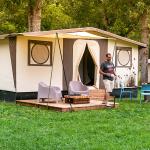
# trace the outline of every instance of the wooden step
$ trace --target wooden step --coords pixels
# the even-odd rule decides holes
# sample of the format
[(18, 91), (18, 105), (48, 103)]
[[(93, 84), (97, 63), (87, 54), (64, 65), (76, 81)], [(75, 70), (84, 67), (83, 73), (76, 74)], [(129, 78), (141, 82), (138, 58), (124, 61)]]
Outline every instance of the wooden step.
[(96, 89), (94, 90), (90, 90), (89, 95), (90, 95), (90, 99), (104, 100), (105, 96), (105, 90), (103, 89)]
[[(105, 89), (97, 89), (95, 90), (90, 90), (89, 94), (90, 98), (90, 99), (99, 100), (104, 100), (105, 96), (106, 92), (105, 94)], [(114, 98), (115, 97), (111, 96), (107, 99), (111, 101), (112, 100), (114, 100)]]

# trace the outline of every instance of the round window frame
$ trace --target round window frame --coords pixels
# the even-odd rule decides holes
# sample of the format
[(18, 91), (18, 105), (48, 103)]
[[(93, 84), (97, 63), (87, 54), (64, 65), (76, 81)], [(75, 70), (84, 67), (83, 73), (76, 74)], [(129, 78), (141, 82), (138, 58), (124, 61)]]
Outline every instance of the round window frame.
[[(122, 64), (120, 61), (119, 57), (119, 53), (122, 51), (124, 51), (126, 50), (119, 50), (118, 55), (117, 53), (118, 58), (117, 56), (118, 64), (121, 66), (128, 66), (129, 62), (130, 64), (131, 59), (130, 61), (130, 55), (129, 51), (126, 51), (128, 54), (129, 58), (126, 64)], [(129, 66), (130, 66), (131, 65), (129, 65)]]
[[(41, 65), (46, 63), (50, 57), (50, 52), (48, 46), (43, 44), (38, 44), (36, 43), (32, 46), (31, 51), (31, 57), (35, 63)], [(37, 62), (34, 57), (33, 55), (34, 47), (38, 45), (41, 45), (46, 47), (48, 54), (47, 59), (41, 63)]]

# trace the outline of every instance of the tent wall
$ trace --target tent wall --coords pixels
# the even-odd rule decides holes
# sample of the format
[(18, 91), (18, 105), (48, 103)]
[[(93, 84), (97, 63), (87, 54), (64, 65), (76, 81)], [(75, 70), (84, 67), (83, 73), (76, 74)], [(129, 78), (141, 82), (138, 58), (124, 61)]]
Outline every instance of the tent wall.
[(1, 67), (0, 76), (0, 90), (13, 91), (15, 91), (15, 88), (13, 74), (12, 64), (11, 57), (9, 47), (9, 39), (4, 39), (6, 40), (0, 40), (0, 69)]
[[(100, 59), (100, 64), (105, 61), (105, 54), (107, 53), (108, 49), (108, 40), (106, 39), (99, 39), (101, 40), (97, 40), (100, 46), (100, 57), (99, 55)], [(100, 80), (99, 86), (102, 90), (104, 88), (103, 79), (102, 75), (99, 76)]]
[(10, 54), (12, 69), (14, 83), (15, 89), (16, 87), (16, 36), (12, 37), (7, 38), (9, 39), (9, 46)]
[[(53, 47), (54, 49), (54, 45), (55, 39), (44, 38), (32, 37), (28, 37), (18, 36), (17, 39), (17, 55), (16, 68), (17, 76), (16, 80), (17, 88), (17, 92), (33, 92), (38, 90), (38, 83), (40, 82), (44, 82), (49, 85), (50, 81), (50, 77), (52, 66), (32, 66), (28, 65), (28, 40), (48, 41), (50, 41), (53, 43)], [(58, 44), (56, 44), (55, 56), (54, 57), (52, 82), (51, 85), (59, 86), (62, 90), (62, 64), (60, 55), (59, 50)], [(63, 45), (63, 41), (64, 40), (60, 39), (60, 43), (61, 49), (62, 51)]]
[(73, 75), (73, 45), (76, 40), (77, 39), (63, 39), (63, 65), (64, 63), (65, 76), (64, 74), (63, 72), (63, 90), (67, 90), (66, 81), (65, 82), (65, 77), (66, 74), (67, 86), (69, 83), (70, 80), (71, 82)]
[[(67, 83), (73, 79), (73, 46), (76, 41), (78, 40), (76, 39), (64, 39), (63, 42), (63, 56), (64, 56), (63, 58), (65, 69), (67, 79)], [(100, 49), (99, 55), (100, 59), (100, 63), (104, 61), (105, 57), (103, 56), (106, 54), (108, 47), (108, 40), (104, 39), (100, 39), (98, 40), (94, 40), (98, 42)], [(100, 77), (99, 83), (100, 81), (99, 86), (101, 88), (103, 88), (102, 77), (98, 76)], [(64, 79), (63, 82), (63, 89), (66, 90), (66, 85)], [(75, 49), (74, 51), (76, 51)]]
[[(28, 41), (31, 40), (43, 41), (47, 41), (51, 42), (53, 51), (54, 50), (55, 36), (55, 32), (53, 31), (51, 32), (39, 32), (32, 33), (14, 34), (1, 36), (0, 43), (0, 69), (1, 67), (0, 78), (1, 83), (0, 86), (0, 99), (5, 96), (5, 99), (9, 92), (11, 97), (15, 100), (16, 96), (21, 96), (27, 93), (33, 93), (36, 97), (39, 82), (44, 82), (49, 85), (50, 83), (50, 77), (52, 66), (34, 66), (28, 64), (29, 57), (28, 48)], [(108, 52), (113, 55), (113, 61), (115, 65), (118, 60), (116, 52), (115, 47), (131, 48), (132, 52), (131, 56), (132, 64), (130, 67), (124, 66), (117, 66), (116, 69), (117, 75), (121, 76), (123, 81), (127, 82), (127, 76), (129, 77), (134, 71), (135, 75), (134, 77), (135, 79), (135, 85), (139, 84), (138, 83), (138, 54), (139, 50), (138, 46), (146, 46), (145, 44), (141, 43), (110, 33), (104, 32), (100, 30), (89, 28), (90, 33), (94, 33), (96, 35), (101, 35), (100, 33), (104, 34), (103, 37), (107, 39), (97, 39), (98, 38), (102, 38), (101, 36), (97, 37), (88, 35), (88, 37), (81, 36), (77, 35), (78, 31), (86, 31), (83, 29), (78, 29), (70, 31), (76, 34), (68, 34), (69, 30), (60, 32), (60, 45), (62, 52), (63, 56), (63, 60), (67, 82), (67, 86), (70, 81), (77, 77), (73, 72), (77, 73), (77, 68), (75, 72), (74, 61), (74, 57), (79, 56), (78, 51), (80, 53), (77, 48), (73, 50), (74, 44), (78, 39), (77, 38), (87, 41), (92, 40), (97, 43), (99, 47), (99, 52), (94, 44), (91, 46), (87, 45), (90, 53), (95, 64), (98, 68), (95, 72), (99, 69), (100, 65), (105, 59), (105, 54)], [(63, 90), (67, 90), (66, 84), (64, 76), (62, 63), (58, 43), (56, 45), (56, 52), (54, 58), (53, 68), (52, 81), (51, 85), (59, 86)], [(99, 85), (95, 85), (100, 88), (105, 88), (102, 81), (102, 77), (97, 73), (96, 80)], [(126, 57), (122, 56), (121, 60), (126, 60)], [(150, 83), (150, 76), (148, 73), (148, 80)], [(1, 96), (1, 92), (5, 91), (4, 95)], [(150, 63), (148, 67), (150, 73)], [(114, 37), (109, 39), (106, 37)], [(84, 51), (81, 47), (81, 51), (85, 52)]]
[[(135, 85), (138, 85), (138, 46), (130, 44), (123, 42), (118, 41), (116, 42), (113, 40), (108, 40), (108, 52), (112, 54), (112, 56), (114, 52), (114, 54), (113, 61), (115, 65), (117, 57), (116, 54), (116, 50), (114, 51), (115, 46), (118, 47), (127, 47), (131, 48), (132, 52), (131, 55), (132, 53), (131, 57), (132, 61), (131, 59), (132, 64), (131, 67), (116, 67), (116, 72), (118, 76), (119, 74), (120, 78), (121, 76), (123, 81), (126, 85), (128, 79), (132, 74), (133, 76), (133, 72), (136, 74), (134, 75), (135, 81)], [(123, 60), (127, 59), (124, 55), (121, 59)]]

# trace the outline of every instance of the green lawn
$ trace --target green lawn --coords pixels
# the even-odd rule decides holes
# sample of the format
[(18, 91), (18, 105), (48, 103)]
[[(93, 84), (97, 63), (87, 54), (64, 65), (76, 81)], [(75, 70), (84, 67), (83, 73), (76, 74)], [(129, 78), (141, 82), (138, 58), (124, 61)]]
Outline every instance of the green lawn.
[(91, 111), (67, 112), (64, 113), (38, 109), (29, 107), (18, 106), (14, 104), (1, 102), (0, 105), (0, 149), (3, 150), (150, 150), (150, 103), (140, 105), (139, 102), (122, 101), (118, 109), (96, 110)]

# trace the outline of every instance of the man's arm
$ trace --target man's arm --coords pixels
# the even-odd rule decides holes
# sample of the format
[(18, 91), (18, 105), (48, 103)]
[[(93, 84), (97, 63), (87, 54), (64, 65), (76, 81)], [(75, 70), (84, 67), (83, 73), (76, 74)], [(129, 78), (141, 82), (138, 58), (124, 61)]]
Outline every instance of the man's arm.
[(100, 67), (99, 73), (103, 75), (107, 75), (106, 74), (103, 70), (104, 66), (104, 63), (102, 63)]
[(116, 76), (116, 71), (115, 70), (113, 71), (115, 76)]
[(112, 65), (114, 66), (113, 73), (116, 77), (117, 76), (116, 73), (114, 64)]
[(103, 69), (100, 69), (99, 72), (100, 74), (105, 75), (109, 77), (112, 75), (110, 73), (106, 73), (101, 70)]
[(100, 69), (99, 72), (100, 74), (105, 75), (107, 74)]

